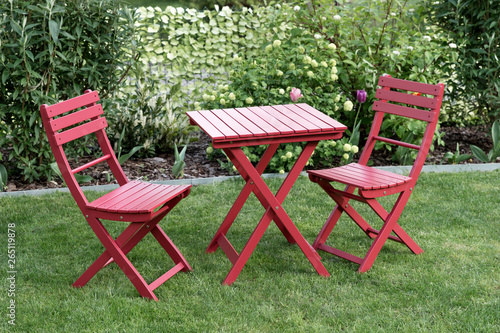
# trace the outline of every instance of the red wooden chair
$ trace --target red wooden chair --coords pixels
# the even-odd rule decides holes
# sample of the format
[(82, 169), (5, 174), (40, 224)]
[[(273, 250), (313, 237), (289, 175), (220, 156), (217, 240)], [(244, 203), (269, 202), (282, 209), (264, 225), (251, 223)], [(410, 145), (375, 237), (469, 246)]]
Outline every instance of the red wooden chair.
[[(416, 254), (424, 252), (398, 224), (398, 220), (413, 190), (425, 161), (432, 142), (439, 115), (444, 89), (444, 84), (432, 85), (392, 78), (388, 76), (381, 76), (378, 83), (381, 88), (377, 90), (376, 95), (377, 100), (373, 105), (375, 116), (365, 147), (358, 162), (331, 169), (312, 171), (308, 171), (310, 180), (319, 184), (322, 188), (337, 204), (327, 220), (313, 244), (314, 247), (359, 264), (358, 272), (364, 272), (370, 269), (384, 243), (389, 239), (405, 244)], [(347, 213), (367, 235), (374, 240), (364, 259), (324, 244), (343, 212)], [(412, 149), (419, 150), (408, 177), (366, 166), (377, 140)], [(385, 113), (416, 119), (427, 123), (424, 135), (420, 145), (411, 144), (388, 138), (380, 137), (379, 133)], [(350, 199), (368, 204), (383, 221), (383, 227), (379, 230), (373, 229), (349, 203)], [(394, 194), (399, 194), (393, 207), (388, 213), (376, 199)], [(347, 185), (344, 190), (335, 189), (330, 182), (336, 182)], [(392, 231), (396, 235), (390, 235)]]
[[(107, 125), (101, 104), (96, 104), (99, 100), (98, 92), (87, 90), (85, 94), (50, 106), (45, 104), (40, 107), (44, 127), (58, 166), (71, 193), (90, 226), (103, 245), (105, 250), (101, 255), (72, 286), (83, 287), (99, 270), (112, 262), (116, 262), (143, 297), (158, 300), (153, 291), (179, 271), (192, 271), (191, 267), (174, 244), (160, 227), (158, 223), (178, 202), (189, 194), (191, 185), (176, 186), (152, 184), (128, 180), (116, 158), (104, 129)], [(174, 267), (150, 284), (145, 281), (126, 256), (129, 251), (149, 232), (153, 235), (175, 263)], [(103, 161), (107, 162), (120, 187), (91, 202), (88, 201), (75, 179), (75, 174)], [(72, 170), (63, 149), (64, 144), (92, 133), (96, 135), (103, 156)], [(113, 239), (99, 219), (111, 220), (130, 223), (117, 238)]]

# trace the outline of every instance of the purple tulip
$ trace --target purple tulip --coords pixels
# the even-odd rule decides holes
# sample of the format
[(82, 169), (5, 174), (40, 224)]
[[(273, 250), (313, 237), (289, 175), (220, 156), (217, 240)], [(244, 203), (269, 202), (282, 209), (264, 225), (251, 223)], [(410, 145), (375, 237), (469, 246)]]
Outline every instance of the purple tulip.
[(367, 95), (366, 91), (364, 90), (357, 90), (357, 99), (359, 103), (364, 103), (366, 101)]
[(294, 102), (297, 102), (300, 97), (303, 97), (302, 93), (301, 95), (301, 90), (297, 88), (292, 88), (292, 89), (290, 93), (291, 100)]

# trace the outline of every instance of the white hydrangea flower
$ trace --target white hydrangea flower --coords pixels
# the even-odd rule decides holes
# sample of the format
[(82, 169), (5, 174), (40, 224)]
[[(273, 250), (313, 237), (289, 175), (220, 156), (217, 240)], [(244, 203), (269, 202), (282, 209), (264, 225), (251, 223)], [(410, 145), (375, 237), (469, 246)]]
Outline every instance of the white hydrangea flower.
[(331, 42), (328, 46), (329, 49), (334, 50), (338, 47), (334, 44), (332, 43)]
[(341, 16), (337, 14), (333, 16), (333, 19), (337, 20), (341, 20)]
[(423, 40), (426, 41), (430, 42), (431, 41), (431, 37), (429, 36), (423, 36)]
[(279, 40), (274, 40), (273, 42), (273, 46), (276, 47), (282, 46), (281, 45), (281, 41)]
[(294, 11), (300, 11), (301, 7), (300, 9), (300, 6), (296, 6), (292, 9), (294, 9)]
[(231, 100), (235, 100), (236, 97), (234, 93), (232, 91), (228, 96), (229, 99)]
[(345, 145), (344, 143), (343, 150), (346, 152), (350, 152), (352, 147), (350, 144), (346, 143)]
[(346, 101), (344, 104), (344, 111), (351, 111), (353, 108), (353, 103), (350, 101)]
[(285, 95), (285, 90), (281, 88), (280, 90), (279, 88), (279, 93), (283, 95), (284, 93)]
[(450, 43), (449, 46), (451, 48), (457, 48), (457, 45), (454, 43)]
[(399, 57), (400, 53), (400, 52), (396, 50), (392, 52), (394, 53), (392, 54), (398, 55)]

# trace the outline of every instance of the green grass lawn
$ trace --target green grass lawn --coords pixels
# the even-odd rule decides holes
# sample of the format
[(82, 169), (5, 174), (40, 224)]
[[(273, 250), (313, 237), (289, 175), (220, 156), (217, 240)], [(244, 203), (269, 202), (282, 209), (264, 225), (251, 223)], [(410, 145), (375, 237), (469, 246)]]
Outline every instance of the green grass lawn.
[[(0, 199), (2, 285), (0, 300), (2, 311), (0, 331), (39, 332), (396, 332), (500, 332), (500, 279), (500, 171), (451, 174), (423, 174), (399, 222), (424, 250), (423, 254), (415, 256), (403, 244), (387, 242), (370, 271), (360, 275), (355, 264), (322, 252), (323, 263), (332, 276), (327, 279), (319, 276), (296, 245), (289, 245), (274, 224), (270, 226), (233, 286), (222, 286), (221, 282), (230, 269), (230, 262), (219, 249), (214, 255), (203, 252), (244, 183), (238, 181), (194, 187), (189, 197), (181, 202), (161, 224), (192, 266), (194, 272), (178, 274), (154, 291), (160, 302), (143, 299), (118, 267), (113, 264), (99, 272), (84, 288), (75, 289), (70, 286), (103, 249), (69, 194), (56, 194), (38, 197), (8, 197)], [(315, 185), (302, 176), (283, 205), (307, 240), (312, 243), (332, 207), (332, 201)], [(171, 267), (171, 261), (151, 236), (147, 236), (128, 256), (147, 281), (151, 281)], [(344, 218), (329, 239), (329, 244), (361, 256), (367, 250), (371, 241), (351, 222)], [(264, 211), (252, 196), (228, 234), (236, 249), (240, 251)], [(16, 232), (16, 327), (7, 324), (7, 307), (11, 298), (7, 292), (7, 226), (14, 223)], [(119, 232), (123, 226), (118, 222), (105, 222), (113, 232)], [(266, 180), (274, 190), (279, 188), (280, 179)], [(89, 192), (89, 199), (93, 200), (102, 194)]]

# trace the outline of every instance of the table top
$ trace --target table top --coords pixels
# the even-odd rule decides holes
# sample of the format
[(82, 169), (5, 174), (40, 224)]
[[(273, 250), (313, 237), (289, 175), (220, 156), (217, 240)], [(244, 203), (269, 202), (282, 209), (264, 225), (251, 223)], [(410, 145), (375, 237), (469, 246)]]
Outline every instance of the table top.
[(222, 148), (288, 142), (315, 141), (341, 138), (346, 126), (304, 103), (297, 104), (251, 107), (244, 108), (192, 111), (186, 113), (190, 119), (191, 124), (198, 126), (211, 137), (214, 148)]

